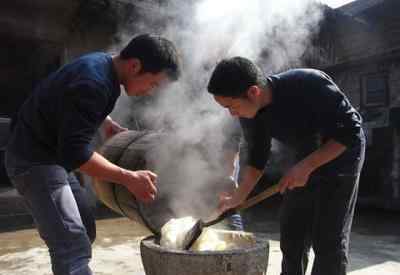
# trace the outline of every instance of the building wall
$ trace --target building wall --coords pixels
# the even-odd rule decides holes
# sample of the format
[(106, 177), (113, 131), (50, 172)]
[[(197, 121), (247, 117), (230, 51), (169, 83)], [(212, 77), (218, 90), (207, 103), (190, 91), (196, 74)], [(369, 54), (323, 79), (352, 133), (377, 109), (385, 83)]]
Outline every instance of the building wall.
[[(400, 100), (400, 58), (376, 58), (357, 63), (351, 63), (345, 66), (333, 67), (328, 71), (333, 77), (343, 92), (347, 94), (355, 107), (359, 110), (363, 117), (364, 121), (364, 128), (367, 135), (367, 144), (366, 159), (360, 183), (360, 201), (381, 207), (400, 209), (400, 180), (399, 176), (400, 172), (400, 120), (399, 116)], [(362, 100), (365, 92), (365, 86), (363, 80), (367, 76), (381, 74), (386, 76), (387, 84), (388, 100), (384, 106), (370, 107), (364, 105)]]
[(381, 35), (382, 39), (375, 42), (380, 46), (377, 50), (388, 50), (396, 48), (399, 48), (400, 42), (400, 18), (399, 14), (400, 6), (400, 1), (396, 0), (385, 0), (379, 4), (367, 9), (360, 13), (355, 15), (359, 18), (366, 21), (371, 25), (375, 32)]
[[(317, 40), (317, 44), (322, 47), (321, 53), (327, 52), (331, 55), (324, 60), (330, 60), (329, 64), (317, 63), (318, 67), (329, 73), (363, 116), (368, 145), (365, 163), (360, 183), (360, 200), (381, 207), (400, 209), (400, 130), (400, 12), (400, 0), (386, 0), (370, 7), (363, 7), (363, 1), (359, 0), (357, 4), (360, 8), (357, 14), (353, 13), (345, 15), (339, 10), (333, 10), (327, 9), (321, 31)], [(366, 90), (367, 83), (378, 77), (385, 84), (386, 98), (382, 92), (374, 94), (382, 99), (381, 104), (367, 104)], [(327, 44), (329, 51), (323, 51)]]

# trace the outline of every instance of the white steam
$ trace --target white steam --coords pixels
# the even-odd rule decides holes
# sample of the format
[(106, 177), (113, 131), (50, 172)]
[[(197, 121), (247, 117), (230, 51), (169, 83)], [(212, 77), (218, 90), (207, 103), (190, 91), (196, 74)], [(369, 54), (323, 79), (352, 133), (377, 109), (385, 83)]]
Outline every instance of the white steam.
[[(140, 103), (136, 100), (131, 109), (115, 110), (120, 114), (122, 110), (128, 117), (135, 110), (135, 116), (139, 116), (148, 129), (169, 129), (171, 140), (164, 140), (163, 145), (160, 149), (159, 166), (164, 167), (166, 162), (173, 162), (175, 169), (170, 176), (180, 181), (185, 188), (197, 189), (210, 183), (215, 175), (219, 175), (223, 166), (221, 163), (225, 129), (221, 125), (222, 121), (227, 121), (228, 113), (217, 105), (205, 89), (211, 73), (218, 61), (224, 58), (236, 56), (244, 56), (256, 62), (266, 73), (277, 72), (291, 66), (301, 66), (301, 57), (311, 45), (310, 38), (317, 30), (322, 15), (321, 7), (311, 0), (204, 0), (198, 1), (176, 0), (150, 7), (146, 2), (134, 1), (143, 18), (134, 24), (134, 33), (145, 32), (160, 34), (175, 42), (182, 55), (183, 66), (183, 74), (179, 82), (170, 85), (161, 91), (151, 104)], [(184, 155), (173, 155), (177, 152), (182, 153), (182, 146), (189, 146), (191, 150), (186, 150)], [(124, 36), (122, 46), (132, 37), (130, 32)], [(171, 206), (177, 211), (180, 209), (180, 205)]]

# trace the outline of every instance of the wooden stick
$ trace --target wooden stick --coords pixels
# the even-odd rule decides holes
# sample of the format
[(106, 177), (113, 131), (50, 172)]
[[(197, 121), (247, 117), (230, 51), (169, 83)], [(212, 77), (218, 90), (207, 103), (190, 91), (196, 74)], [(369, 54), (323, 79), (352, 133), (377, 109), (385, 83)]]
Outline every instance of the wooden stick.
[(259, 194), (247, 200), (236, 209), (239, 210), (240, 210), (248, 208), (256, 204), (265, 199), (270, 197), (279, 192), (279, 184), (275, 184)]

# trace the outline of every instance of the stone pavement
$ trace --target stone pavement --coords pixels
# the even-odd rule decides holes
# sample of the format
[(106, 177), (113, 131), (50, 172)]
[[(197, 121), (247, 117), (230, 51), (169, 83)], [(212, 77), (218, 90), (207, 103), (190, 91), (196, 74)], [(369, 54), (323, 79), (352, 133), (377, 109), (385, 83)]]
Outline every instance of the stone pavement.
[[(352, 235), (351, 252), (351, 262), (349, 275), (398, 275), (400, 270), (400, 213), (363, 210), (357, 212)], [(93, 259), (91, 264), (95, 275), (144, 275), (139, 250), (140, 239), (147, 234), (131, 221), (125, 218), (111, 218), (97, 221), (98, 236), (93, 248)], [(35, 230), (31, 229), (0, 233), (0, 275), (47, 275), (51, 273), (47, 249), (39, 238)], [(279, 247), (279, 226), (277, 220), (277, 208), (266, 204), (252, 211), (248, 211), (245, 216), (248, 225), (247, 229), (270, 239), (270, 253), (268, 275), (280, 275), (280, 267), (281, 255)]]
[(2, 187), (0, 190), (0, 232), (14, 229), (18, 228), (31, 227), (33, 223), (33, 220), (26, 210), (22, 199), (17, 193), (16, 188), (8, 187)]

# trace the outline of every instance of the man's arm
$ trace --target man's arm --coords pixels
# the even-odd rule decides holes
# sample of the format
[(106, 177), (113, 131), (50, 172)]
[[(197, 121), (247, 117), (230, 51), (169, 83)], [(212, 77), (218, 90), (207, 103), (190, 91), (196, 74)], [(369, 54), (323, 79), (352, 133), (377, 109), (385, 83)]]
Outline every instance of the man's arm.
[(108, 180), (114, 183), (121, 184), (123, 185), (140, 200), (146, 202), (154, 200), (157, 191), (155, 184), (157, 178), (156, 174), (146, 170), (140, 171), (131, 171), (120, 167), (110, 162), (98, 153), (94, 152), (88, 161), (79, 167), (79, 170), (90, 176), (105, 180)]
[(57, 152), (58, 158), (58, 163), (70, 171), (74, 170), (78, 168), (83, 172), (91, 176), (109, 180), (116, 183), (122, 184), (140, 200), (147, 201), (153, 200), (156, 192), (154, 184), (156, 179), (156, 175), (149, 171), (130, 171), (119, 167), (113, 164), (100, 155), (94, 152), (91, 141), (98, 128), (104, 119), (104, 111), (109, 101), (107, 95), (101, 91), (102, 87), (91, 81), (81, 81), (69, 85), (67, 90), (63, 99), (63, 108), (60, 112), (59, 124), (56, 132), (58, 144)]
[(220, 199), (218, 210), (221, 213), (227, 210), (235, 207), (243, 203), (254, 188), (264, 171), (258, 169), (251, 166), (247, 166), (244, 168), (244, 172), (242, 176), (242, 180), (240, 181), (239, 186), (233, 193), (229, 193), (223, 192), (225, 193), (220, 194), (219, 201)]
[(283, 176), (279, 182), (280, 188), (280, 192), (283, 193), (287, 189), (292, 189), (296, 187), (302, 187), (306, 184), (311, 173), (321, 166), (333, 160), (343, 153), (347, 147), (333, 139), (330, 139), (323, 145), (318, 149), (309, 155), (293, 167)]
[(108, 139), (117, 134), (124, 131), (128, 130), (127, 128), (123, 127), (116, 122), (109, 116), (108, 115), (102, 124), (102, 128), (106, 139)]
[[(345, 146), (331, 139), (318, 149), (297, 164), (284, 175), (279, 182), (280, 188), (280, 192), (282, 193), (287, 189), (304, 186), (307, 182), (310, 174), (319, 167), (331, 161), (336, 158), (346, 150)], [(262, 170), (247, 165), (238, 188), (233, 194), (223, 194), (220, 198), (220, 211), (222, 212), (227, 209), (235, 207), (243, 203), (254, 188), (263, 173)]]
[(306, 184), (311, 173), (321, 166), (335, 159), (347, 149), (355, 145), (359, 140), (361, 125), (361, 117), (351, 105), (347, 98), (329, 76), (322, 72), (314, 70), (314, 74), (311, 74), (306, 86), (309, 90), (313, 92), (313, 96), (309, 100), (309, 106), (315, 115), (315, 118), (320, 128), (321, 133), (328, 141), (289, 170), (280, 180), (280, 190), (282, 194), (287, 189), (304, 186)]
[(321, 133), (328, 141), (289, 170), (280, 180), (280, 192), (282, 193), (287, 189), (304, 186), (306, 184), (311, 173), (321, 166), (335, 159), (347, 149), (355, 145), (359, 140), (361, 125), (361, 117), (351, 105), (348, 99), (328, 75), (320, 71), (316, 71), (312, 74), (306, 84), (307, 89), (313, 92), (313, 95), (308, 102), (310, 109), (314, 112), (316, 121), (320, 128)]
[(315, 116), (316, 121), (323, 137), (327, 140), (331, 139), (343, 145), (347, 148), (351, 148), (360, 143), (360, 136), (362, 119), (358, 112), (353, 108), (349, 100), (329, 76), (322, 72), (319, 72), (319, 74), (308, 82), (307, 88), (314, 92), (312, 97), (309, 100), (309, 106)]
[(243, 202), (254, 188), (262, 174), (270, 152), (271, 144), (271, 138), (269, 134), (269, 130), (262, 120), (256, 119), (245, 119), (241, 118), (240, 122), (243, 134), (240, 146), (240, 159), (244, 160), (241, 164), (241, 173), (239, 185), (239, 188), (232, 193), (222, 193), (219, 198), (220, 202), (218, 212), (223, 212), (223, 211), (237, 206)]
[(239, 202), (243, 202), (248, 196), (254, 188), (261, 177), (263, 173), (263, 170), (260, 170), (251, 166), (246, 166), (243, 173), (241, 181), (237, 190), (237, 199)]

